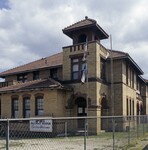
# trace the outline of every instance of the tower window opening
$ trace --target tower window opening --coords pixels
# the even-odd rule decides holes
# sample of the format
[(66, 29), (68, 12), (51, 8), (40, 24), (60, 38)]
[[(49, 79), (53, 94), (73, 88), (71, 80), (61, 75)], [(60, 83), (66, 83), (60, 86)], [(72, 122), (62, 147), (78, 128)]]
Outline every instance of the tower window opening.
[(88, 37), (84, 34), (80, 34), (82, 35), (79, 35), (78, 39), (78, 43), (82, 43), (86, 42), (86, 39)]

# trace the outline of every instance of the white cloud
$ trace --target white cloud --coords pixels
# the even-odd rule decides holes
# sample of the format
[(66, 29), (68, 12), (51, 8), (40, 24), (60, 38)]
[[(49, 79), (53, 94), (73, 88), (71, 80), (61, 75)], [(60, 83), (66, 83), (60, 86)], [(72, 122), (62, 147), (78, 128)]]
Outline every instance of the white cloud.
[[(148, 1), (146, 0), (134, 1), (136, 0), (102, 0), (104, 1), (88, 0), (83, 1), (75, 0), (55, 0), (27, 0), (23, 1), (17, 0), (9, 0), (9, 8), (7, 0), (7, 7), (1, 6), (4, 9), (0, 9), (0, 59), (0, 65), (4, 60), (3, 66), (0, 66), (0, 71), (17, 66), (21, 64), (35, 60), (42, 57), (45, 57), (51, 54), (56, 53), (62, 50), (62, 47), (71, 44), (71, 40), (62, 33), (62, 29), (74, 23), (83, 19), (87, 16), (93, 19), (97, 20), (98, 24), (109, 34), (112, 34), (113, 40), (113, 48), (116, 49), (122, 50), (129, 53), (132, 57), (144, 71), (146, 76), (148, 73), (147, 68), (146, 61), (148, 57), (146, 53), (147, 49), (147, 41), (148, 35), (147, 31), (148, 27)], [(109, 48), (109, 40), (106, 40), (106, 42), (102, 42)]]

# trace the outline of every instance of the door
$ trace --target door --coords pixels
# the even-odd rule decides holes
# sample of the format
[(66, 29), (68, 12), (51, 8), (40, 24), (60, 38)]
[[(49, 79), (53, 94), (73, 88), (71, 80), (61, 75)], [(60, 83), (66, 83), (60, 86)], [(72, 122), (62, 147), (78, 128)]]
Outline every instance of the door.
[[(86, 100), (83, 98), (78, 98), (77, 101), (77, 115), (78, 117), (82, 117), (87, 116), (86, 107)], [(85, 125), (85, 119), (78, 119), (78, 128), (80, 129), (84, 129)]]

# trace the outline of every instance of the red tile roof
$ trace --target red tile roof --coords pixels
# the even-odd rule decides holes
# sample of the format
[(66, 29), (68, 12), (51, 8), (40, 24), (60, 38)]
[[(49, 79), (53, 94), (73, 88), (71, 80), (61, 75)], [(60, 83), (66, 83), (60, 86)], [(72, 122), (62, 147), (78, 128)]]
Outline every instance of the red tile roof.
[(100, 39), (105, 39), (109, 37), (109, 35), (98, 25), (96, 20), (91, 19), (86, 16), (85, 19), (75, 23), (63, 29), (63, 33), (67, 35), (72, 38), (73, 31), (77, 31), (76, 30), (88, 27), (93, 27), (93, 28), (97, 34), (98, 33), (100, 35)]
[(143, 72), (139, 66), (137, 64), (130, 56), (129, 54), (121, 51), (113, 50), (109, 50), (110, 54), (109, 53), (109, 58), (118, 59), (128, 59), (130, 63), (134, 64), (133, 65), (140, 75), (144, 73)]
[[(4, 77), (9, 75), (21, 73), (26, 72), (34, 71), (40, 69), (46, 68), (55, 67), (62, 65), (63, 65), (63, 52), (44, 58), (40, 59), (41, 60), (34, 61), (30, 63), (8, 70), (5, 71), (0, 73), (0, 77)], [(130, 54), (121, 51), (111, 50), (109, 50), (110, 54), (109, 53), (109, 58), (119, 59), (123, 58), (127, 58), (131, 60), (132, 62), (141, 73), (143, 73), (143, 72), (140, 68), (129, 55)]]
[(12, 69), (8, 70), (5, 71), (0, 73), (0, 77), (4, 77), (8, 75), (21, 73), (29, 71), (33, 70), (32, 71), (44, 68), (54, 67), (55, 66), (59, 66), (63, 64), (63, 54), (62, 52), (45, 58), (39, 59), (41, 60), (34, 61), (24, 65), (20, 66), (17, 67)]
[(109, 50), (110, 53), (109, 58), (114, 58), (125, 57), (129, 56), (129, 54), (121, 51), (113, 50)]
[(13, 85), (6, 87), (0, 88), (0, 92), (2, 93), (9, 92), (13, 91), (13, 92), (17, 91), (16, 92), (20, 91), (24, 91), (34, 89), (49, 88), (65, 89), (67, 89), (69, 88), (62, 85), (62, 84), (50, 78), (48, 79), (42, 79), (30, 81), (22, 83), (22, 82), (15, 84), (17, 85)]
[(64, 31), (73, 29), (87, 26), (91, 25), (95, 25), (97, 22), (95, 20), (85, 17), (85, 19), (75, 23), (63, 29)]

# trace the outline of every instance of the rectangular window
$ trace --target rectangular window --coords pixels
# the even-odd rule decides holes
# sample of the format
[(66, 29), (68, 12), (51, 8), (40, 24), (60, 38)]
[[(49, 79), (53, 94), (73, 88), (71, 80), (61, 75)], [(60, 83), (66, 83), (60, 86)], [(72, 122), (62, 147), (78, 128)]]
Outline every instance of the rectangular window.
[(130, 66), (129, 74), (130, 73), (129, 77), (130, 79), (130, 88), (132, 85), (132, 70)]
[(128, 86), (128, 63), (126, 63), (126, 83)]
[(134, 88), (134, 70), (132, 70), (132, 88)]
[(135, 111), (134, 106), (134, 100), (132, 101), (133, 111), (133, 117), (134, 115), (134, 109)]
[(12, 117), (14, 118), (18, 118), (18, 99), (12, 99)]
[(129, 116), (129, 108), (128, 101), (128, 97), (126, 100), (126, 108), (127, 116)]
[(25, 118), (29, 118), (30, 116), (30, 98), (24, 98), (23, 101), (23, 117)]
[(101, 57), (100, 64), (100, 76), (102, 80), (106, 80), (106, 76), (105, 67), (105, 60), (102, 58)]
[(136, 76), (136, 90), (139, 90), (139, 83), (138, 76)]
[(17, 75), (17, 81), (24, 82), (28, 81), (27, 80), (27, 74), (25, 73), (26, 74), (21, 74)]
[(1, 114), (2, 116), (1, 111), (1, 99), (0, 102), (0, 119), (2, 118)]
[(41, 116), (44, 114), (44, 110), (43, 106), (44, 102), (43, 97), (37, 97), (36, 100), (36, 105), (35, 109), (36, 111), (36, 115)]
[(57, 68), (54, 68), (50, 69), (50, 77), (54, 79), (57, 79), (58, 77), (58, 75)]
[(132, 102), (130, 98), (130, 117), (132, 114)]
[(39, 71), (34, 71), (33, 74), (33, 80), (35, 80), (39, 79)]
[(72, 71), (72, 80), (77, 80), (81, 79), (83, 70), (85, 65), (85, 62), (82, 61), (82, 57), (78, 57), (80, 58), (73, 58), (71, 62), (73, 64), (71, 65)]

